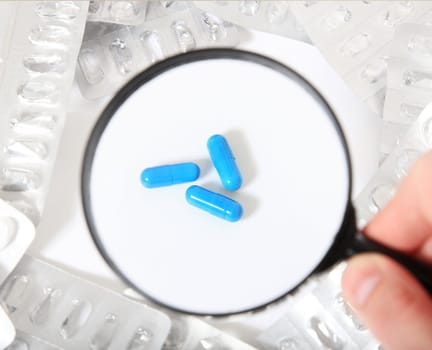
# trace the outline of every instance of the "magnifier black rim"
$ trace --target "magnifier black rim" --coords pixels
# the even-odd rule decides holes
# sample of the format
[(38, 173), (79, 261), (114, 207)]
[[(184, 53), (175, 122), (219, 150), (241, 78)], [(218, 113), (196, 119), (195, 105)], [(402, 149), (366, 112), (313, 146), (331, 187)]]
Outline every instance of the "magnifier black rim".
[[(175, 56), (159, 62), (140, 73), (119, 90), (102, 112), (91, 133), (86, 147), (82, 166), (81, 179), (81, 196), (85, 219), (92, 239), (97, 249), (105, 261), (110, 267), (124, 282), (146, 298), (161, 307), (178, 312), (198, 316), (204, 316), (223, 317), (250, 312), (257, 312), (283, 299), (300, 286), (312, 274), (330, 266), (336, 261), (335, 254), (340, 255), (340, 249), (335, 249), (335, 243), (346, 235), (347, 226), (353, 221), (350, 198), (352, 187), (352, 168), (347, 143), (340, 124), (333, 110), (325, 99), (311, 83), (293, 69), (275, 60), (257, 53), (235, 49), (216, 48), (193, 51)], [(327, 113), (337, 132), (344, 150), (348, 174), (348, 196), (343, 220), (332, 244), (326, 255), (311, 273), (296, 286), (270, 302), (251, 308), (233, 312), (212, 314), (192, 311), (174, 307), (160, 301), (155, 297), (143, 291), (128, 278), (111, 258), (105, 249), (97, 231), (91, 208), (90, 187), (91, 172), (94, 158), (99, 141), (111, 119), (123, 103), (136, 91), (143, 85), (159, 75), (185, 64), (211, 59), (231, 59), (250, 62), (262, 65), (272, 69), (294, 80), (318, 100)]]

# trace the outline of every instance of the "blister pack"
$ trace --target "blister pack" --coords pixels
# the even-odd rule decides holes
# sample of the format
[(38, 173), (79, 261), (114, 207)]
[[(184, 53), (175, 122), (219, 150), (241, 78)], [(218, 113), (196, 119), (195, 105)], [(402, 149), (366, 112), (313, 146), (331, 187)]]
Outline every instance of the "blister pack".
[(125, 1), (127, 0), (90, 0), (89, 7), (88, 20), (91, 21), (105, 22), (116, 23), (126, 25), (136, 25), (144, 22), (146, 15), (146, 10), (149, 2), (145, 0)]
[(223, 332), (196, 318), (188, 316), (177, 316), (171, 315), (172, 324), (172, 328), (167, 340), (164, 345), (163, 349), (166, 350), (249, 350), (254, 350), (255, 348)]
[(4, 350), (61, 350), (61, 349), (38, 338), (32, 336), (23, 332), (18, 331), (15, 338), (11, 341), (10, 345)]
[[(221, 331), (196, 317), (187, 316), (177, 313), (168, 313), (172, 323), (171, 330), (163, 347), (164, 350), (238, 350), (254, 350), (255, 348)], [(122, 293), (127, 297), (140, 302), (146, 302), (146, 299), (132, 289), (128, 288)]]
[(346, 263), (340, 263), (328, 271), (313, 278), (317, 281), (312, 289), (300, 294), (295, 294), (290, 300), (290, 305), (288, 313), (260, 335), (257, 340), (268, 350), (304, 350), (334, 349), (341, 350), (362, 349), (379, 350), (379, 345), (367, 329), (359, 321), (343, 298), (341, 290), (341, 277)]
[(1, 328), (0, 337), (0, 349), (2, 350), (12, 344), (16, 336), (16, 332), (14, 326), (6, 313), (2, 307), (0, 307), (0, 330)]
[(385, 122), (384, 126), (392, 130), (392, 132), (387, 131), (382, 135), (381, 152), (385, 153), (389, 153), (403, 135), (410, 124), (412, 124), (427, 104), (432, 101), (432, 26), (406, 23), (399, 26), (396, 31), (394, 39), (391, 44), (388, 63), (387, 88), (383, 117)]
[(192, 1), (182, 0), (157, 0), (155, 1), (149, 1), (148, 4), (146, 16), (146, 21), (150, 21), (158, 18), (168, 16), (176, 12), (186, 10), (195, 7)]
[(31, 335), (62, 349), (70, 349), (115, 350), (119, 349), (136, 350), (155, 350), (161, 348), (169, 332), (171, 324), (169, 317), (161, 312), (109, 290), (77, 277), (47, 263), (26, 255), (0, 289), (1, 303), (9, 314), (17, 330)]
[[(83, 95), (88, 98), (96, 98), (111, 94), (121, 87), (125, 82), (141, 70), (156, 62), (172, 55), (206, 47), (233, 47), (242, 40), (243, 35), (236, 26), (223, 21), (217, 17), (194, 8), (179, 11), (175, 11), (168, 16), (161, 17), (134, 27), (120, 27), (116, 31), (109, 30), (107, 34), (100, 36), (92, 36), (91, 33), (86, 33), (84, 42), (79, 53), (78, 64), (77, 80)], [(91, 32), (98, 33), (97, 29), (93, 27)]]
[(389, 121), (383, 121), (382, 124), (380, 145), (379, 146), (379, 150), (381, 154), (381, 159), (384, 160), (387, 156), (397, 145), (401, 143), (401, 140), (407, 131), (409, 127), (408, 125), (393, 122)]
[(432, 104), (429, 104), (423, 111), (417, 119), (409, 128), (407, 132), (381, 165), (378, 171), (375, 175), (355, 200), (354, 205), (356, 209), (358, 220), (358, 224), (361, 228), (377, 213), (382, 209), (393, 196), (400, 181), (404, 178), (415, 161), (426, 151), (432, 147)]
[(0, 120), (0, 197), (7, 200), (31, 218), (34, 223), (38, 223), (44, 204), (47, 192), (66, 113), (66, 104), (74, 76), (76, 60), (84, 28), (88, 5), (88, 1), (17, 1), (15, 2), (0, 2), (0, 12), (10, 35), (10, 40), (0, 44), (3, 48), (1, 52), (6, 52), (2, 66), (2, 78), (0, 84), (0, 106), (3, 114)]
[(250, 0), (244, 0), (240, 1), (195, 1), (196, 6), (225, 20), (244, 27), (266, 32), (272, 33), (292, 38), (298, 40), (309, 42), (309, 38), (292, 13), (290, 9), (290, 1), (272, 1)]
[(12, 272), (23, 256), (33, 240), (35, 235), (35, 228), (32, 222), (22, 213), (10, 205), (0, 199), (0, 284), (4, 282), (8, 275)]
[(358, 96), (369, 105), (374, 112), (381, 115), (384, 101), (383, 96), (386, 83), (386, 76), (390, 44), (396, 28), (403, 23), (424, 21), (431, 16), (432, 2), (421, 1), (297, 1), (291, 3), (291, 9), (313, 42)]

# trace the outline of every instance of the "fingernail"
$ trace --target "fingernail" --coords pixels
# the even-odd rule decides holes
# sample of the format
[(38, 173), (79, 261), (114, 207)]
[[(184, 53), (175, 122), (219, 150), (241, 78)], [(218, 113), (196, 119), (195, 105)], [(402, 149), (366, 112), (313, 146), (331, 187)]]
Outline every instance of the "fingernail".
[(427, 260), (427, 262), (431, 262), (432, 264), (432, 238), (429, 238), (423, 246), (422, 249), (421, 253), (425, 260)]
[(354, 296), (355, 300), (354, 301), (357, 306), (363, 306), (382, 277), (379, 274), (375, 273), (365, 277), (363, 277), (363, 279), (359, 281), (359, 282), (358, 288)]
[(368, 259), (359, 257), (350, 262), (344, 274), (344, 291), (349, 302), (355, 307), (359, 308), (366, 304), (368, 299), (382, 278), (381, 271)]

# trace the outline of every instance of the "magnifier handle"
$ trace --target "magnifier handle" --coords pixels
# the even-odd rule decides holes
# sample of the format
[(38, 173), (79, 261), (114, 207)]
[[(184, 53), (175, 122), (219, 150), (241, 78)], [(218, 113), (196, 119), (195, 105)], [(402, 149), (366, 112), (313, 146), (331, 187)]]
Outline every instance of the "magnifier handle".
[(406, 255), (405, 254), (391, 249), (371, 239), (367, 238), (364, 234), (357, 232), (354, 237), (352, 245), (347, 253), (350, 256), (358, 253), (367, 252), (374, 252), (383, 254), (393, 259), (410, 271), (419, 281), (432, 296), (432, 266)]

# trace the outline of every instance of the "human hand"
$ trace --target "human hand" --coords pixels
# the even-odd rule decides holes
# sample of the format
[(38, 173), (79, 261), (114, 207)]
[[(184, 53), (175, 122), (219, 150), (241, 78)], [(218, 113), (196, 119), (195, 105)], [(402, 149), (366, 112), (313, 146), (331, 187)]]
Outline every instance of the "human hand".
[[(368, 253), (356, 256), (349, 260), (348, 265), (343, 276), (342, 285), (345, 298), (356, 311), (358, 315), (382, 344), (385, 350), (432, 350), (432, 299), (415, 278), (399, 264), (387, 257), (377, 254)], [(428, 264), (432, 264), (432, 153), (428, 153), (415, 164), (409, 174), (403, 181), (394, 197), (382, 211), (366, 226), (364, 233), (371, 238), (387, 246), (423, 260)]]

